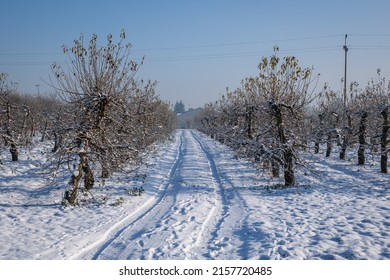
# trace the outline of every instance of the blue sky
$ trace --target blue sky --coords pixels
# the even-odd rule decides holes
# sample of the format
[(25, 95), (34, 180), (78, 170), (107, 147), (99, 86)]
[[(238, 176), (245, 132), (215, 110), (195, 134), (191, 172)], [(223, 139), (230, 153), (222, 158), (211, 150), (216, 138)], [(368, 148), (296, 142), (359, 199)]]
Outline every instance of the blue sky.
[(348, 82), (355, 80), (363, 86), (376, 75), (377, 68), (382, 68), (382, 76), (390, 78), (390, 1), (382, 0), (328, 1), (300, 0), (291, 1), (237, 0), (182, 1), (176, 0), (123, 0), (89, 1), (75, 0), (59, 1), (37, 0), (33, 1), (11, 0), (2, 0), (0, 14), (0, 72), (8, 72), (10, 80), (19, 82), (19, 91), (33, 93), (38, 92), (37, 83), (41, 92), (50, 90), (41, 79), (48, 81), (51, 63), (66, 61), (66, 56), (61, 53), (61, 44), (69, 45), (82, 33), (87, 37), (94, 33), (104, 39), (109, 32), (117, 39), (122, 28), (126, 30), (128, 40), (133, 46), (133, 55), (136, 60), (145, 55), (145, 62), (137, 78), (158, 80), (157, 91), (162, 99), (172, 102), (183, 100), (187, 107), (197, 107), (214, 100), (228, 87), (233, 89), (239, 86), (241, 79), (258, 74), (257, 66), (262, 56), (270, 55), (275, 44), (281, 49), (280, 56), (295, 55), (304, 67), (314, 67), (316, 73), (321, 73), (318, 89), (327, 81), (335, 91), (341, 88), (340, 82), (344, 72), (344, 34), (348, 34)]

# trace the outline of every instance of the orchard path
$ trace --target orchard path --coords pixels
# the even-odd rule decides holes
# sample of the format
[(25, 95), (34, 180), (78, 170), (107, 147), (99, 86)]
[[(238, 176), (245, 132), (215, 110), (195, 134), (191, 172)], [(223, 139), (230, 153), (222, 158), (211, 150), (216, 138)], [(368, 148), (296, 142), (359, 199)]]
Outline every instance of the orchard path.
[(177, 133), (172, 154), (173, 161), (159, 166), (161, 172), (166, 172), (167, 176), (160, 184), (159, 191), (155, 197), (146, 201), (142, 207), (134, 213), (130, 213), (122, 225), (110, 231), (111, 233), (96, 241), (72, 257), (76, 258), (102, 259), (210, 259), (235, 256), (242, 242), (239, 237), (232, 236), (232, 229), (239, 229), (245, 226), (248, 213), (246, 204), (235, 188), (224, 175), (219, 172), (218, 167), (213, 158), (215, 152), (207, 144), (200, 133), (190, 130), (181, 130)]

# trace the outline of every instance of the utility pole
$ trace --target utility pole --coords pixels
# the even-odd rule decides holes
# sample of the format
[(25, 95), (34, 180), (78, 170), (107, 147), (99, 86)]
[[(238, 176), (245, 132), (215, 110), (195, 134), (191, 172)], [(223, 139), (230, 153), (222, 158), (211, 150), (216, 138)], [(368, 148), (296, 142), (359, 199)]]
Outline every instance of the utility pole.
[(347, 98), (347, 56), (348, 48), (346, 44), (347, 38), (347, 34), (345, 34), (345, 43), (343, 47), (343, 48), (345, 52), (345, 60), (344, 77), (344, 83), (343, 100), (344, 110), (346, 110)]
[(40, 91), (39, 90), (40, 84), (38, 84), (36, 85), (37, 89), (38, 95), (40, 95)]

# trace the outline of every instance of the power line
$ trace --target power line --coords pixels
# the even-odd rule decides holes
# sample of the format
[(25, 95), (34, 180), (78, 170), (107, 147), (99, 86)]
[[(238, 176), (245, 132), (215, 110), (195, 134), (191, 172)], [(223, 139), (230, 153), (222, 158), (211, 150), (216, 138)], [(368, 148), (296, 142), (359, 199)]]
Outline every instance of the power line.
[(351, 49), (360, 50), (390, 50), (390, 46), (373, 46), (357, 45), (352, 45)]
[[(301, 37), (285, 38), (277, 39), (263, 40), (242, 42), (224, 43), (213, 44), (199, 45), (194, 45), (171, 47), (145, 48), (136, 49), (136, 48), (132, 50), (133, 52), (148, 51), (171, 50), (188, 49), (206, 48), (223, 47), (229, 46), (252, 45), (266, 43), (272, 43), (294, 41), (299, 41), (320, 39), (333, 38), (339, 38), (344, 37), (344, 34), (334, 34), (332, 35), (311, 36)], [(0, 56), (33, 56), (56, 55), (60, 55), (64, 52), (36, 52), (38, 53), (31, 52), (22, 53), (24, 52), (14, 53), (0, 53)], [(356, 33), (354, 34), (348, 34), (348, 36), (365, 37), (390, 37), (390, 34), (360, 34)]]
[(378, 34), (371, 34), (365, 33), (367, 34), (347, 34), (350, 36), (368, 37), (390, 37), (390, 34), (384, 34), (386, 33)]
[(31, 52), (33, 53), (0, 53), (0, 56), (37, 56), (54, 55), (60, 55), (64, 53), (62, 52), (43, 52), (35, 53)]
[[(0, 65), (5, 66), (41, 66), (39, 65), (46, 66), (44, 65), (49, 66), (54, 63), (52, 62), (54, 61), (49, 62), (35, 61), (7, 61), (5, 62), (0, 62)], [(56, 63), (66, 63), (66, 61), (56, 61)]]
[[(309, 40), (340, 37), (344, 35), (323, 35), (321, 36), (314, 36), (300, 37), (280, 39), (267, 40), (251, 41), (244, 42), (222, 43), (217, 44), (197, 45), (180, 46), (174, 47), (166, 47), (150, 48), (132, 49), (133, 52), (147, 51), (170, 50), (188, 49), (207, 48), (220, 47), (231, 46), (250, 45), (266, 43), (274, 43), (279, 42), (296, 41)], [(25, 56), (32, 55), (30, 56), (51, 55), (60, 55), (64, 52), (36, 52), (38, 53), (30, 52), (25, 53), (21, 52), (22, 53), (0, 53), (0, 56)]]
[[(198, 55), (177, 56), (169, 57), (145, 57), (146, 61), (160, 62), (171, 61), (197, 60), (219, 59), (226, 58), (254, 57), (269, 55), (274, 53), (271, 51), (255, 51), (253, 52), (247, 52), (225, 53), (204, 54)], [(338, 46), (327, 46), (323, 47), (318, 47), (302, 48), (282, 50), (278, 52), (282, 54), (291, 53), (301, 53), (320, 52), (335, 51), (339, 50)], [(0, 65), (18, 65), (22, 66), (49, 65), (53, 62), (31, 61), (10, 61), (8, 62), (0, 62)], [(66, 61), (57, 61), (57, 63), (66, 63)]]
[(165, 47), (153, 48), (135, 49), (132, 51), (148, 51), (169, 50), (187, 49), (206, 48), (221, 47), (230, 46), (251, 45), (256, 44), (281, 42), (292, 41), (310, 40), (319, 39), (340, 37), (344, 35), (324, 35), (322, 36), (300, 37), (293, 38), (279, 39), (268, 40), (250, 41), (246, 42), (224, 43), (218, 44), (196, 45), (183, 46), (173, 47)]
[[(256, 51), (256, 52), (233, 53), (215, 54), (192, 55), (186, 56), (164, 57), (145, 57), (146, 61), (174, 61), (185, 60), (210, 59), (225, 58), (248, 57), (267, 55), (273, 54), (273, 51), (264, 51), (260, 52)], [(316, 47), (310, 48), (292, 49), (282, 50), (278, 52), (282, 54), (291, 53), (293, 52), (296, 53), (322, 52), (331, 51), (336, 51), (340, 49), (336, 46), (331, 46), (329, 47)]]
[[(252, 57), (257, 57), (269, 55), (273, 54), (273, 51), (255, 51), (253, 52), (244, 52), (222, 53), (214, 53), (194, 55), (172, 56), (160, 56), (162, 57), (145, 56), (145, 61), (152, 62), (166, 62), (183, 61), (200, 60), (223, 59), (235, 58)], [(290, 54), (313, 53), (332, 52), (341, 50), (338, 44), (337, 46), (312, 47), (306, 48), (298, 48), (282, 50), (279, 51), (279, 54)], [(0, 62), (0, 65), (5, 66), (30, 66), (51, 65), (53, 61), (41, 62), (43, 61), (7, 61), (5, 62)], [(369, 50), (386, 51), (390, 50), (390, 46), (372, 46), (348, 45), (348, 50)], [(66, 61), (55, 61), (57, 63), (66, 63)], [(140, 59), (141, 61), (141, 57), (134, 57), (135, 60)]]
[[(217, 44), (199, 45), (195, 45), (172, 47), (148, 48), (131, 50), (133, 52), (167, 50), (193, 49), (212, 48), (230, 46), (252, 45), (266, 43), (274, 43), (292, 41), (317, 40), (317, 39), (338, 38), (346, 35), (323, 35), (321, 36), (313, 36), (268, 40), (263, 40), (247, 42), (241, 42)], [(210, 53), (195, 55), (172, 56), (150, 57), (146, 54), (146, 60), (154, 62), (179, 61), (190, 60), (200, 60), (217, 59), (230, 58), (251, 57), (268, 55), (274, 53), (271, 51), (254, 51), (252, 52), (242, 52), (220, 53)], [(323, 46), (321, 47), (316, 47), (300, 48), (281, 50), (279, 52), (280, 54), (293, 53), (314, 53), (323, 52), (338, 51), (341, 46)], [(52, 64), (54, 60), (50, 62), (38, 61), (0, 61), (0, 65), (29, 66), (48, 65)], [(30, 52), (24, 53), (0, 53), (0, 58), (3, 58), (7, 56), (15, 57), (16, 56), (36, 56), (57, 55), (64, 54), (61, 52), (40, 52), (36, 53)], [(348, 45), (348, 48), (352, 50), (367, 50), (386, 51), (390, 50), (390, 46), (366, 45)], [(350, 36), (390, 37), (390, 34), (347, 34)], [(64, 61), (55, 61), (58, 63), (67, 63)]]

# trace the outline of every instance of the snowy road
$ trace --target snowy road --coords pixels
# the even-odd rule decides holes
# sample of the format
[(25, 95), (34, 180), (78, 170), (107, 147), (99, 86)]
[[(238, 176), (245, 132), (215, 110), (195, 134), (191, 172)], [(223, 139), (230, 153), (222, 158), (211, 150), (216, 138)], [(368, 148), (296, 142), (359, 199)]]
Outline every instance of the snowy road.
[(176, 259), (229, 258), (240, 244), (241, 240), (232, 240), (231, 233), (232, 228), (239, 228), (243, 226), (247, 213), (245, 202), (231, 184), (219, 172), (210, 149), (200, 136), (189, 130), (179, 132), (176, 147), (168, 157), (175, 158), (172, 162), (161, 167), (167, 171), (168, 176), (160, 186), (157, 196), (151, 201), (147, 201), (144, 210), (135, 215), (124, 225), (116, 230), (112, 236), (91, 250), (82, 254), (77, 254), (77, 257), (97, 259)]
[[(49, 149), (44, 146), (22, 155), (19, 163), (6, 162), (0, 169), (0, 230), (2, 237), (0, 241), (0, 259), (390, 259), (390, 200), (389, 175), (378, 173), (377, 161), (369, 161), (364, 167), (354, 164), (352, 153), (349, 161), (338, 161), (336, 152), (328, 159), (321, 154), (313, 160), (310, 168), (297, 174), (301, 187), (284, 189), (269, 188), (283, 179), (271, 179), (266, 173), (257, 171), (250, 162), (234, 158), (234, 153), (227, 147), (194, 130), (178, 130), (173, 139), (160, 146), (158, 153), (135, 173), (119, 173), (105, 183), (98, 182), (93, 194), (98, 203), (86, 203), (80, 207), (61, 208), (60, 200), (67, 177), (61, 185), (45, 186), (46, 179), (40, 165)], [(141, 186), (146, 190), (141, 196), (128, 196), (128, 189)]]

